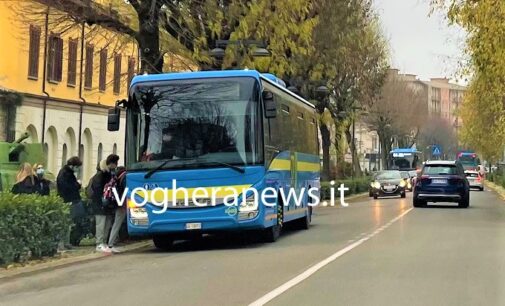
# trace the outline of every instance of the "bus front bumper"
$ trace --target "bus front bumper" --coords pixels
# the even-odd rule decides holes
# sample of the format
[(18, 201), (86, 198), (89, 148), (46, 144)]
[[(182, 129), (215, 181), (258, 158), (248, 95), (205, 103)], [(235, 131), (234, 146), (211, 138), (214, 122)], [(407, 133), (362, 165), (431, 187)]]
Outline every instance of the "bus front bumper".
[(148, 220), (134, 219), (129, 212), (127, 222), (129, 235), (136, 236), (150, 236), (158, 234), (173, 234), (206, 233), (247, 230), (262, 229), (272, 226), (276, 220), (275, 215), (270, 212), (266, 209), (260, 209), (256, 211), (248, 212), (240, 212), (223, 205), (224, 207), (201, 208), (185, 209), (172, 209), (160, 214), (156, 214), (148, 209)]

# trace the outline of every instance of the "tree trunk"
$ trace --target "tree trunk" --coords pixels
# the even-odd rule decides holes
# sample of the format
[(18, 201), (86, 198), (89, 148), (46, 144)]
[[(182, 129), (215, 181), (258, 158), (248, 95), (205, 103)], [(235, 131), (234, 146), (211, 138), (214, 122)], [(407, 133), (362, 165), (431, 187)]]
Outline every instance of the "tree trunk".
[(350, 130), (349, 132), (349, 128), (347, 125), (345, 134), (346, 136), (347, 142), (351, 151), (351, 155), (354, 156), (354, 167), (353, 169), (354, 177), (358, 177), (362, 176), (362, 173), (357, 152), (356, 151), (356, 146), (355, 142), (352, 141), (352, 135)]
[(336, 161), (337, 165), (337, 176), (340, 178), (344, 178), (347, 174), (345, 170), (346, 170), (345, 159), (345, 153), (341, 146), (341, 143), (343, 134), (341, 132), (340, 134), (341, 128), (338, 124), (342, 124), (336, 120), (335, 121), (335, 126), (336, 130), (335, 137)]
[(320, 131), (322, 140), (323, 162), (323, 170), (321, 174), (323, 182), (329, 180), (330, 174), (330, 147), (331, 141), (330, 136), (330, 132), (328, 128), (325, 124), (320, 124)]
[(147, 1), (142, 1), (142, 8), (139, 10), (138, 15), (140, 23), (139, 26), (139, 30), (137, 40), (141, 54), (141, 73), (159, 73), (163, 72), (163, 68), (164, 60), (160, 50), (159, 19), (160, 8), (158, 4), (153, 6)]

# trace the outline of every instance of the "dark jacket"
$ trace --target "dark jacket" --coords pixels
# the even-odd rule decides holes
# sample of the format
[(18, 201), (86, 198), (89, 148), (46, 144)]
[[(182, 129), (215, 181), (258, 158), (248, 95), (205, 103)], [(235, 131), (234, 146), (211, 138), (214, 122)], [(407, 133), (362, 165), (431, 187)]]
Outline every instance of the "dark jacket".
[(64, 202), (75, 202), (81, 200), (80, 192), (81, 186), (77, 180), (72, 170), (69, 166), (65, 165), (58, 174), (57, 179), (57, 189), (59, 196), (63, 198)]
[(11, 192), (15, 194), (32, 194), (37, 193), (37, 180), (35, 176), (31, 176), (33, 177), (26, 177), (24, 180), (13, 185)]
[(112, 177), (110, 173), (103, 167), (99, 167), (96, 174), (90, 179), (88, 188), (90, 188), (92, 196), (89, 200), (90, 205), (94, 215), (110, 215), (114, 213), (114, 207), (109, 208), (105, 208), (103, 204), (102, 205), (103, 192), (105, 185), (110, 181)]
[(49, 180), (42, 178), (37, 177), (36, 180), (36, 192), (41, 195), (44, 196), (48, 196), (50, 193), (50, 186), (51, 182)]

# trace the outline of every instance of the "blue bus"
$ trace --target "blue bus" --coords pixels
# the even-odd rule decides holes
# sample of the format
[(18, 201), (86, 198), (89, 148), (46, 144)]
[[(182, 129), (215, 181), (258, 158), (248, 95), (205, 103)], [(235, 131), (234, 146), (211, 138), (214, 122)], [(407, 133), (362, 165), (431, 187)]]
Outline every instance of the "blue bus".
[[(128, 204), (127, 223), (130, 236), (151, 236), (157, 248), (169, 248), (174, 240), (189, 239), (209, 233), (228, 231), (249, 231), (261, 235), (267, 241), (275, 242), (286, 222), (292, 222), (306, 230), (311, 223), (313, 195), (319, 197), (320, 169), (317, 118), (314, 105), (285, 88), (284, 82), (272, 75), (249, 70), (176, 73), (135, 76), (131, 82), (128, 99), (117, 103), (114, 109), (109, 110), (108, 130), (113, 131), (119, 130), (121, 108), (126, 110), (126, 137), (125, 160), (128, 171), (126, 178)], [(215, 192), (211, 197), (198, 198), (197, 204), (180, 190), (182, 186), (190, 194), (198, 190), (204, 194)], [(276, 197), (267, 204), (250, 188), (260, 192), (268, 190)], [(243, 191), (238, 198), (240, 205), (232, 206), (226, 198)], [(285, 199), (281, 194), (288, 194), (292, 189), (301, 196), (301, 201), (291, 198)], [(165, 210), (161, 210), (162, 195), (171, 200)], [(318, 189), (310, 194), (309, 189)]]
[(388, 159), (387, 169), (393, 170), (408, 171), (418, 170), (422, 165), (420, 157), (422, 153), (418, 151), (414, 148), (397, 148), (392, 150), (389, 154)]

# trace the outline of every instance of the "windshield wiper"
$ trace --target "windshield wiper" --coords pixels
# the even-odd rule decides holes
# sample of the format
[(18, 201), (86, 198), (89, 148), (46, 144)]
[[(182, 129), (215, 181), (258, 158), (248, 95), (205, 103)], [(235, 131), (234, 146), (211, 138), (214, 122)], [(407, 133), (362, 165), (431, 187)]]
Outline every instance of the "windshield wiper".
[(147, 179), (151, 177), (152, 175), (160, 170), (170, 162), (175, 161), (186, 161), (191, 160), (200, 161), (204, 163), (216, 164), (224, 166), (243, 174), (245, 173), (245, 170), (237, 166), (230, 164), (222, 162), (216, 161), (208, 161), (202, 160), (198, 158), (183, 158), (179, 159), (170, 159), (166, 160), (159, 165), (157, 167), (150, 170), (145, 174), (144, 178)]
[(160, 170), (166, 165), (170, 162), (177, 161), (192, 160), (195, 158), (183, 158), (181, 159), (168, 159), (163, 162), (158, 166), (157, 167), (150, 170), (145, 174), (144, 178), (147, 179), (151, 177), (152, 175)]
[(242, 174), (246, 173), (244, 169), (234, 165), (222, 162), (216, 161), (202, 161), (205, 163), (212, 163), (224, 166), (236, 171)]

